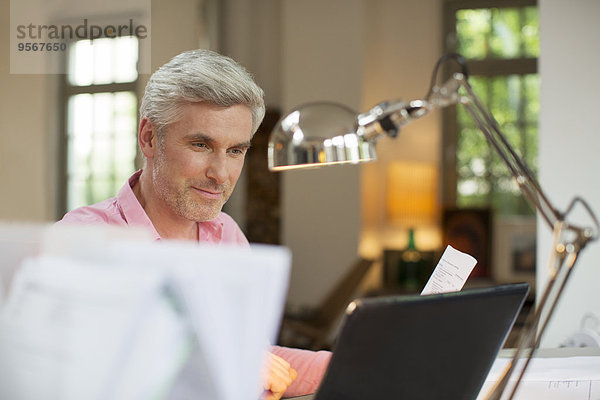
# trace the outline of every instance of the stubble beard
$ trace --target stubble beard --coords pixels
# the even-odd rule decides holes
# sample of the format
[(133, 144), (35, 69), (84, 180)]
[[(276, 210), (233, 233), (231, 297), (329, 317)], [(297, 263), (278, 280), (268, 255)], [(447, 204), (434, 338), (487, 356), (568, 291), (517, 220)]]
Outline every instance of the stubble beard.
[(216, 185), (210, 184), (194, 184), (185, 179), (180, 183), (168, 179), (168, 174), (165, 173), (166, 161), (161, 151), (154, 161), (152, 176), (153, 184), (156, 192), (160, 198), (169, 208), (175, 214), (186, 219), (198, 222), (208, 221), (217, 217), (221, 211), (222, 207), (231, 194), (231, 190), (225, 190), (226, 196), (220, 201), (196, 201), (192, 198), (196, 196), (192, 187), (201, 187), (199, 188), (213, 187)]

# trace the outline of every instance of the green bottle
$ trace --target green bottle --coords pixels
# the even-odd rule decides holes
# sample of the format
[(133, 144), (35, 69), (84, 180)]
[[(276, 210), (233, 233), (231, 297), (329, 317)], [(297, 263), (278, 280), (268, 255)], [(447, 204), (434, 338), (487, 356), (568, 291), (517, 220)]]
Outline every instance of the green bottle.
[(421, 284), (419, 276), (420, 277), (422, 258), (421, 254), (417, 248), (415, 242), (414, 233), (414, 229), (410, 227), (407, 247), (402, 254), (400, 270), (398, 275), (400, 279), (399, 283), (402, 289), (412, 292), (418, 290)]

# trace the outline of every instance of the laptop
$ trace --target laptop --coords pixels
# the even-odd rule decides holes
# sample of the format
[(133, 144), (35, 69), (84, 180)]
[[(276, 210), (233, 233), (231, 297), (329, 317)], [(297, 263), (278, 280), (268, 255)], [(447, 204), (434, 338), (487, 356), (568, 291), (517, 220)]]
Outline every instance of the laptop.
[(402, 296), (371, 298), (356, 300), (348, 306), (342, 328), (335, 345), (332, 358), (314, 400), (424, 399), (437, 400), (476, 399), (486, 377), (514, 322), (529, 291), (529, 284), (522, 283), (425, 296)]

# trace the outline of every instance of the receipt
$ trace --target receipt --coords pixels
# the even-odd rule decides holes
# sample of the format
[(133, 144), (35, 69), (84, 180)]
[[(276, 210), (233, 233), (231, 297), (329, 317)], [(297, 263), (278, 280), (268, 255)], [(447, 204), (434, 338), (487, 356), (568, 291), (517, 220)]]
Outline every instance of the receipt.
[(421, 295), (460, 291), (464, 285), (466, 281), (478, 261), (469, 254), (461, 252), (448, 245), (430, 278), (421, 293)]

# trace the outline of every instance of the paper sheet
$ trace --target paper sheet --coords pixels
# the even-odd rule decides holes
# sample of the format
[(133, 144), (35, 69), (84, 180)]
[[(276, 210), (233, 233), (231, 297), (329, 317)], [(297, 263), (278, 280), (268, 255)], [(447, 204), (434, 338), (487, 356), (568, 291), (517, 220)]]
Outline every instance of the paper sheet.
[[(588, 356), (586, 357), (571, 357), (533, 358), (515, 395), (514, 400), (542, 399), (547, 400), (600, 400), (600, 356)], [(477, 399), (483, 400), (499, 377), (500, 373), (510, 360), (499, 357), (495, 362)], [(519, 372), (523, 361), (516, 367)]]
[[(26, 266), (19, 268), (5, 302), (0, 307), (0, 398), (24, 400), (121, 399), (209, 398), (215, 400), (256, 400), (262, 391), (260, 373), (265, 353), (275, 338), (285, 299), (291, 259), (290, 251), (280, 246), (258, 246), (252, 248), (201, 246), (195, 243), (166, 241), (160, 243), (116, 236), (111, 232), (72, 229), (53, 232), (50, 246), (42, 244), (41, 248), (50, 249), (29, 259)], [(11, 254), (0, 253), (0, 261)]]
[(465, 283), (476, 264), (477, 260), (468, 254), (459, 251), (448, 245), (430, 278), (424, 288), (421, 294), (422, 295), (460, 291)]
[[(207, 394), (201, 398), (233, 400), (258, 398), (260, 394), (260, 367), (265, 352), (274, 341), (285, 300), (291, 255), (289, 251), (283, 247), (254, 245), (250, 250), (232, 246), (202, 246), (186, 243), (169, 242), (161, 244), (150, 253), (145, 249), (146, 245), (133, 246), (122, 246), (118, 255), (119, 260), (144, 263), (148, 266), (166, 266), (185, 307), (189, 320), (198, 339), (198, 344), (181, 380), (177, 382), (171, 398), (198, 398), (197, 392), (216, 390), (214, 395)], [(207, 377), (215, 387), (197, 377)]]
[[(160, 295), (163, 277), (158, 271), (142, 271), (48, 255), (28, 260), (18, 272), (11, 295), (2, 311), (0, 353), (4, 380), (0, 385), (0, 398), (31, 399), (39, 398), (64, 400), (88, 398), (137, 399), (147, 398), (148, 391), (155, 392), (156, 381), (137, 381), (137, 386), (121, 393), (121, 388), (134, 383), (136, 377), (127, 372), (135, 352), (148, 353), (161, 358), (163, 365), (170, 365), (173, 358), (168, 351), (160, 354), (161, 346), (177, 347), (178, 342), (172, 343), (172, 332), (179, 332), (179, 327), (170, 319), (164, 325), (165, 308)], [(148, 367), (144, 365), (144, 376), (154, 378)], [(168, 334), (162, 342), (157, 334), (166, 330)], [(147, 342), (149, 335), (153, 340), (141, 350), (137, 347)], [(146, 330), (145, 322), (152, 326), (152, 330)]]
[(195, 398), (209, 398), (217, 400), (257, 399), (261, 391), (260, 378), (261, 364), (270, 342), (274, 342), (286, 295), (291, 257), (289, 250), (278, 246), (264, 246), (256, 245), (249, 249), (232, 246), (219, 246), (201, 245), (187, 242), (165, 241), (160, 243), (144, 243), (112, 244), (108, 253), (105, 248), (100, 255), (95, 253), (94, 258), (102, 257), (106, 263), (117, 262), (128, 265), (137, 265), (147, 269), (165, 270), (173, 289), (181, 300), (184, 311), (197, 339), (191, 358), (169, 394), (168, 399)]

